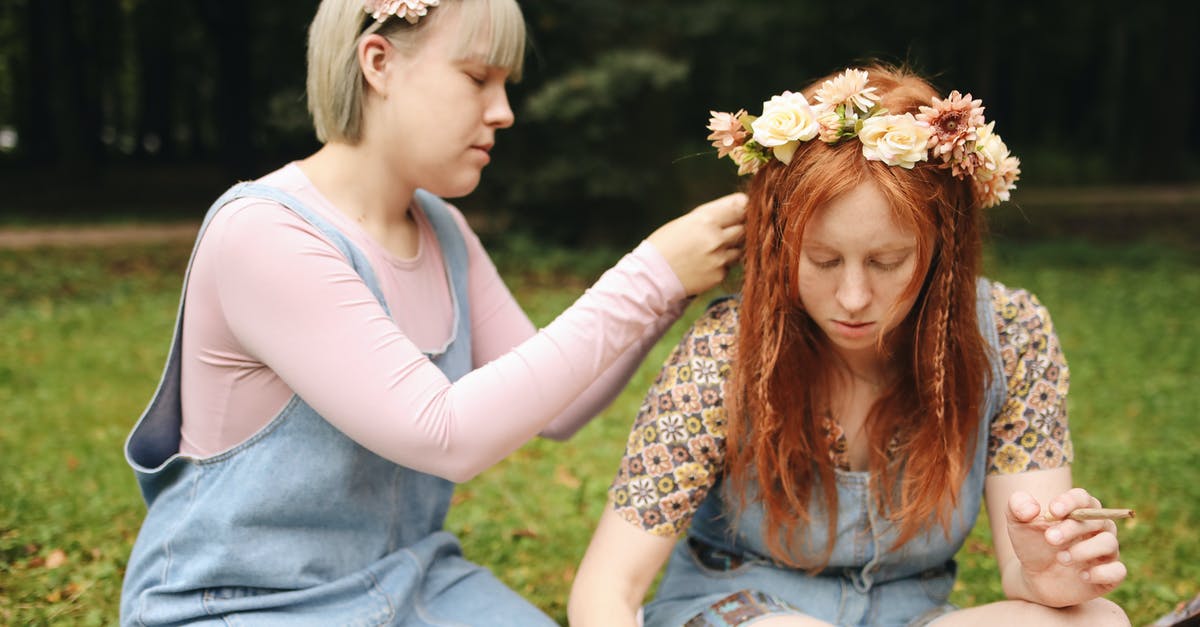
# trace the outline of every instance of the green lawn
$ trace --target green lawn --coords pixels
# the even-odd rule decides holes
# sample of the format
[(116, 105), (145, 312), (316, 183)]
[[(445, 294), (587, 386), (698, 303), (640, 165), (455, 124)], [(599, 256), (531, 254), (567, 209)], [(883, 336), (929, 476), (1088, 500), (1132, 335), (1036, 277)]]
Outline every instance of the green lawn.
[[(170, 336), (188, 245), (0, 252), (0, 624), (109, 624), (115, 622), (122, 568), (145, 509), (120, 452), (124, 437), (153, 392)], [(1200, 438), (1195, 437), (1200, 406), (1200, 337), (1194, 326), (1200, 295), (1200, 257), (1195, 249), (1149, 243), (1112, 245), (1072, 242), (998, 246), (988, 258), (991, 277), (1036, 292), (1052, 313), (1072, 367), (1071, 424), (1076, 447), (1076, 481), (1112, 505), (1136, 508), (1139, 518), (1122, 526), (1122, 555), (1130, 570), (1129, 580), (1110, 597), (1127, 609), (1135, 625), (1144, 625), (1200, 590)], [(569, 443), (535, 442), (458, 490), (448, 526), (462, 537), (468, 557), (493, 568), (501, 578), (561, 621), (572, 575), (604, 503), (604, 492), (620, 456), (627, 429), (643, 393), (683, 326), (678, 324), (652, 354), (615, 405)], [(544, 253), (525, 240), (496, 258), (534, 321), (546, 323), (613, 257), (608, 254)], [(980, 527), (960, 555), (961, 575), (953, 600), (965, 604), (1001, 598), (987, 531)], [(700, 313), (697, 303), (684, 318)]]

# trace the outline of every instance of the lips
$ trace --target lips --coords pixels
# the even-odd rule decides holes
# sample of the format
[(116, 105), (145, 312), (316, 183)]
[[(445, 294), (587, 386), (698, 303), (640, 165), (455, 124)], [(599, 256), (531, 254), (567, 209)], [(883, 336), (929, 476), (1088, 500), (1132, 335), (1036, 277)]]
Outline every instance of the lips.
[(874, 332), (875, 322), (853, 322), (834, 320), (833, 323), (836, 331), (841, 335), (848, 338), (860, 338), (870, 335)]
[(477, 154), (481, 155), (485, 165), (490, 162), (490, 151), (494, 144), (483, 144), (481, 145), (475, 145), (471, 146), (471, 150)]

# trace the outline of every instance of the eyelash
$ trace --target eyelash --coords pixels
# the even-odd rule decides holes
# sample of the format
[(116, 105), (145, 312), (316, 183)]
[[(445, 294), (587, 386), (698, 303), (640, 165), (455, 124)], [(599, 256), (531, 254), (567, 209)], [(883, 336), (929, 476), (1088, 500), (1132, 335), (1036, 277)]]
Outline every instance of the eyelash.
[[(882, 271), (891, 271), (896, 269), (904, 262), (900, 261), (889, 263), (885, 263), (874, 260), (871, 260), (870, 263), (878, 269)], [(818, 268), (824, 270), (832, 269), (841, 263), (840, 258), (828, 261), (822, 262), (813, 261), (812, 263)]]

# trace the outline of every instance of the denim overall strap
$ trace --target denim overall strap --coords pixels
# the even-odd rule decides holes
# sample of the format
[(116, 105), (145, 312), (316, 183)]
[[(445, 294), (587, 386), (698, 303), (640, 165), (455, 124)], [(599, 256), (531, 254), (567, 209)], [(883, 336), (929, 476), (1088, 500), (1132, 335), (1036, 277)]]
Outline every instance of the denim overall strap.
[[(449, 481), (389, 462), (339, 432), (296, 395), (262, 430), (229, 451), (202, 460), (178, 454), (180, 410), (178, 397), (183, 300), (166, 369), (154, 399), (128, 439), (126, 451), (149, 507), (129, 562), (122, 595), (122, 623), (136, 625), (182, 624), (301, 625), (462, 625), (487, 612), (495, 612), (497, 625), (547, 625), (546, 617), (497, 581), (489, 572), (463, 559), (456, 538), (441, 530), (453, 487)], [(430, 358), (453, 381), (471, 370), (466, 247), (453, 216), (439, 199), (422, 193), (418, 201), (437, 234), (454, 301), (456, 323), (451, 341)], [(277, 201), (318, 228), (345, 256), (377, 298), (381, 292), (365, 255), (318, 214), (284, 192), (255, 183), (232, 187), (207, 213), (200, 237), (215, 213), (233, 199), (246, 196)]]
[[(877, 511), (869, 473), (837, 471), (838, 506), (834, 545), (826, 568), (815, 577), (772, 561), (762, 531), (763, 507), (751, 497), (745, 510), (735, 514), (728, 507), (740, 499), (719, 481), (701, 505), (688, 532), (689, 540), (677, 544), (654, 602), (647, 606), (647, 626), (682, 624), (713, 603), (739, 590), (762, 591), (816, 618), (840, 625), (903, 625), (914, 618), (945, 604), (954, 582), (956, 567), (953, 557), (971, 531), (980, 509), (987, 466), (987, 442), (990, 420), (1004, 404), (1006, 389), (989, 283), (981, 278), (976, 285), (977, 326), (989, 350), (990, 375), (980, 411), (975, 451), (967, 461), (970, 469), (957, 498), (948, 531), (939, 524), (896, 548), (898, 529)], [(820, 555), (825, 550), (828, 519), (817, 494), (810, 510), (813, 523), (796, 539), (794, 546), (803, 547), (808, 555)]]
[[(391, 315), (374, 273), (365, 255), (344, 235), (326, 220), (291, 195), (275, 187), (252, 182), (244, 182), (232, 186), (213, 203), (202, 221), (184, 276), (175, 329), (163, 373), (155, 393), (135, 428), (127, 438), (125, 446), (127, 461), (134, 467), (156, 467), (179, 450), (181, 406), (180, 368), (183, 310), (191, 267), (199, 244), (211, 221), (224, 206), (238, 198), (251, 197), (275, 201), (297, 214), (321, 232), (343, 255), (366, 285), (387, 314)], [(460, 231), (442, 200), (418, 188), (415, 198), (433, 227), (441, 248), (453, 301), (454, 321), (452, 335), (439, 349), (425, 353), (432, 358), (440, 357), (453, 343), (457, 337), (469, 337), (469, 317), (462, 314), (468, 303), (467, 258), (465, 244)], [(458, 347), (469, 355), (470, 345), (468, 340)], [(143, 497), (149, 502), (153, 497), (143, 485)], [(466, 371), (451, 376), (455, 379)]]

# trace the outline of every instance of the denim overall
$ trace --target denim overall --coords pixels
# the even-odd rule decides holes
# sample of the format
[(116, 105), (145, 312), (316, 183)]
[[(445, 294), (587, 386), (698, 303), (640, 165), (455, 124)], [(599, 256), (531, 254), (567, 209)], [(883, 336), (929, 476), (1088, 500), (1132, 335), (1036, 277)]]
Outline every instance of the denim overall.
[[(546, 616), (503, 585), (485, 569), (463, 559), (457, 538), (442, 529), (453, 489), (452, 482), (413, 470), (379, 457), (335, 429), (297, 395), (257, 434), (229, 451), (202, 460), (180, 454), (180, 352), (183, 306), (182, 299), (173, 342), (157, 393), (126, 442), (126, 458), (134, 469), (149, 509), (128, 563), (121, 603), (123, 625), (418, 625), (555, 625)], [(418, 190), (417, 199), (434, 228), (444, 258), (453, 300), (455, 321), (453, 336), (441, 351), (427, 356), (453, 381), (470, 371), (471, 361), (466, 247), (456, 222), (438, 198)], [(204, 220), (197, 243), (215, 214), (227, 203), (242, 196), (277, 201), (309, 222), (338, 247), (384, 308), (388, 309), (367, 259), (338, 229), (285, 192), (262, 184), (246, 183), (234, 186), (213, 204)]]
[[(837, 472), (838, 509), (836, 541), (827, 566), (816, 576), (772, 563), (762, 533), (762, 504), (750, 501), (737, 526), (723, 504), (738, 501), (726, 485), (716, 484), (697, 512), (687, 534), (689, 539), (677, 544), (653, 602), (646, 607), (646, 626), (678, 626), (714, 603), (741, 589), (768, 593), (815, 618), (839, 625), (903, 625), (946, 604), (955, 579), (956, 564), (953, 558), (974, 525), (980, 508), (987, 463), (988, 423), (1005, 401), (1006, 388), (993, 312), (990, 283), (981, 279), (977, 285), (977, 316), (979, 328), (992, 351), (990, 383), (984, 404), (972, 466), (961, 490), (948, 538), (939, 524), (893, 551), (897, 532), (875, 508), (867, 472)], [(810, 547), (806, 553), (820, 555), (826, 547), (827, 520), (822, 508), (813, 506), (814, 521), (793, 546)]]

